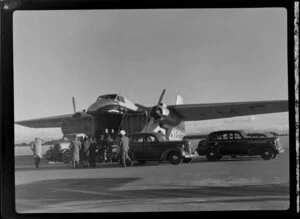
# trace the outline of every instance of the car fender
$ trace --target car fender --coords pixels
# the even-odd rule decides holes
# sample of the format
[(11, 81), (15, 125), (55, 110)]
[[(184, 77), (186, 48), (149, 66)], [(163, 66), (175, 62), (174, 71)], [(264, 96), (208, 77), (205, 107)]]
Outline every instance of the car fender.
[(181, 150), (178, 148), (171, 148), (166, 150), (161, 154), (160, 159), (161, 160), (166, 160), (169, 153), (173, 151), (175, 152), (179, 152), (182, 156), (182, 150)]

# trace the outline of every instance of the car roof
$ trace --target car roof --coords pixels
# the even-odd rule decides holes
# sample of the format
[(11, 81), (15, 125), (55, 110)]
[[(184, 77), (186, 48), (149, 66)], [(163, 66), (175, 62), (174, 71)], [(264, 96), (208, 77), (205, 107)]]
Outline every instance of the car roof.
[(210, 133), (210, 134), (224, 132), (246, 132), (243, 130), (218, 130), (220, 131), (215, 131)]

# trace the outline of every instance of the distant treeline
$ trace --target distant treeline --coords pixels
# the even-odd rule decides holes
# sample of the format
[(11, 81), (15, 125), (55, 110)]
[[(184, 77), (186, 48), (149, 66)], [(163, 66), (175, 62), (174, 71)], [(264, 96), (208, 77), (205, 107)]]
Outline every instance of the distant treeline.
[[(52, 140), (43, 142), (42, 145), (53, 145), (59, 142), (61, 142), (64, 140), (60, 139), (55, 139), (57, 140)], [(31, 146), (32, 144), (32, 142), (30, 142), (28, 143), (25, 142), (21, 143), (15, 144), (15, 146)]]

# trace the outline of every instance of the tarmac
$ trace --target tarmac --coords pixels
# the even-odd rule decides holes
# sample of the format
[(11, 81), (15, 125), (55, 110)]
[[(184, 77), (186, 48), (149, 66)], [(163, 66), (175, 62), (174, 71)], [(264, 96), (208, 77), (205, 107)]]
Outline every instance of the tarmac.
[(194, 158), (191, 163), (182, 163), (175, 165), (168, 163), (148, 162), (143, 165), (136, 164), (130, 167), (123, 168), (116, 164), (97, 164), (97, 168), (90, 168), (72, 169), (71, 164), (65, 164), (61, 163), (49, 164), (42, 160), (40, 169), (34, 168), (32, 156), (17, 156), (15, 160), (16, 212), (23, 213), (108, 212), (147, 212), (206, 211), (275, 210), (287, 210), (290, 204), (289, 181), (289, 151), (287, 150), (273, 160), (266, 161), (259, 157), (242, 157), (234, 159), (225, 156), (221, 161), (209, 162), (203, 157)]

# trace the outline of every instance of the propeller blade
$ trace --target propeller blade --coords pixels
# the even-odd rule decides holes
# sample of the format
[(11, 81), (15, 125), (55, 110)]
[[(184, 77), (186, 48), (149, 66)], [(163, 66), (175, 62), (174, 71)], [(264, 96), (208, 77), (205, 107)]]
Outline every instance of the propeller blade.
[(157, 106), (159, 106), (160, 102), (161, 103), (166, 90), (164, 88), (162, 92), (162, 93), (159, 99)]
[(154, 118), (151, 118), (147, 125), (145, 127), (142, 132), (153, 132), (154, 130), (158, 125), (159, 124), (155, 123)]
[(72, 100), (74, 113), (76, 113), (76, 108), (75, 99), (76, 98), (72, 97)]

